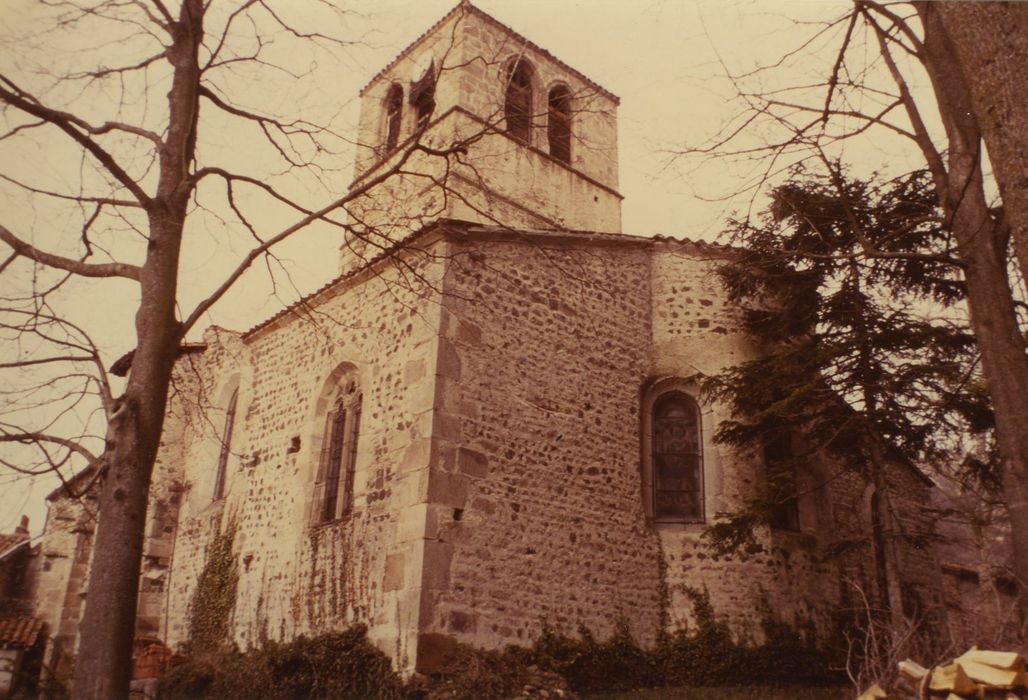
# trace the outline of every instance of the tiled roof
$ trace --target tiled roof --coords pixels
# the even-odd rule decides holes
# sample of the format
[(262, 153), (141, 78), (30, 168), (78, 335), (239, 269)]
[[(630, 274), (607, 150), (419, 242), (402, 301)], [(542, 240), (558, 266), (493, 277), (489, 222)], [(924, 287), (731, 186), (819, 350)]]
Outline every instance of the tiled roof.
[(0, 648), (29, 648), (35, 644), (43, 627), (43, 621), (30, 617), (12, 617), (10, 618), (0, 618)]
[(29, 542), (29, 536), (24, 533), (10, 533), (6, 534), (0, 534), (0, 560), (2, 560), (15, 551), (20, 548), (20, 546)]
[(482, 10), (467, 0), (461, 0), (454, 8), (421, 34), (405, 48), (391, 61), (368, 81), (361, 89), (359, 94), (363, 95), (368, 88), (372, 84), (394, 67), (409, 51), (426, 37), (446, 22), (457, 13), (463, 11), (471, 11), (488, 22), (513, 35), (519, 41), (539, 54), (551, 60), (564, 69), (612, 100), (616, 104), (620, 104), (620, 98), (612, 92), (603, 87), (577, 70), (562, 61), (554, 55)]

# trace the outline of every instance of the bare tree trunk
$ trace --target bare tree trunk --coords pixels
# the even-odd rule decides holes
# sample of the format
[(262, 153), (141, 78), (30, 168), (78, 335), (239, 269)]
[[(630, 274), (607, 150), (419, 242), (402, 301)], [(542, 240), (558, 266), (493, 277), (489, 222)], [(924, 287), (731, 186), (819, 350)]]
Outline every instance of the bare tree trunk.
[(1028, 179), (1023, 172), (1028, 159), (1028, 99), (1024, 85), (1028, 70), (1028, 2), (944, 2), (937, 5), (936, 9), (949, 36), (965, 75), (974, 77), (967, 84), (975, 115), (989, 151), (989, 159), (999, 186), (1006, 218), (1010, 226), (1015, 251), (1022, 274), (1028, 275)]
[(159, 152), (160, 170), (156, 196), (148, 203), (149, 240), (146, 261), (140, 272), (141, 303), (136, 317), (137, 345), (126, 390), (109, 423), (95, 551), (86, 605), (80, 629), (80, 644), (73, 689), (75, 700), (111, 700), (128, 697), (141, 558), (149, 488), (163, 423), (170, 378), (181, 337), (181, 325), (175, 318), (178, 265), (190, 189), (189, 172), (195, 149), (200, 78), (198, 52), (203, 36), (203, 0), (185, 0), (172, 31), (174, 41), (168, 53), (175, 72), (169, 97), (169, 129)]
[(980, 131), (971, 106), (971, 96), (954, 48), (942, 24), (937, 3), (922, 3), (917, 6), (924, 25), (924, 62), (932, 83), (949, 141), (947, 190), (940, 193), (941, 203), (958, 241), (960, 257), (964, 265), (968, 305), (996, 418), (996, 433), (1001, 460), (1005, 503), (1011, 517), (1014, 572), (1019, 582), (1021, 623), (1028, 619), (1028, 429), (1028, 358), (1023, 337), (1020, 332), (1006, 265), (1006, 236), (1000, 224), (992, 218), (985, 199), (981, 168)]

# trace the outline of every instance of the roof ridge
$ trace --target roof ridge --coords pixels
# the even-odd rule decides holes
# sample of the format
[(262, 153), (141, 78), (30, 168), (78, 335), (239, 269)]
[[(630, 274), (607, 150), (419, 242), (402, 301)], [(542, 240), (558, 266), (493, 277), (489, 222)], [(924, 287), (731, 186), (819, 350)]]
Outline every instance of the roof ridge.
[(553, 61), (606, 96), (614, 101), (615, 105), (620, 105), (620, 98), (614, 93), (557, 57), (548, 50), (535, 43), (505, 23), (497, 19), (474, 4), (469, 0), (460, 0), (454, 7), (402, 49), (399, 53), (380, 70), (371, 77), (358, 92), (358, 96), (363, 96), (371, 85), (399, 63), (402, 57), (409, 53), (411, 49), (421, 42), (458, 12), (470, 11), (508, 32), (542, 55)]

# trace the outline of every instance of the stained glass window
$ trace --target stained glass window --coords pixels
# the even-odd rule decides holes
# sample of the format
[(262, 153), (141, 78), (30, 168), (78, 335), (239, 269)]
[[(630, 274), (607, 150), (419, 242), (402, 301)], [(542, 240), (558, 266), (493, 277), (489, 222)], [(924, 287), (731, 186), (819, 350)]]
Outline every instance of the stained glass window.
[(654, 404), (652, 418), (652, 458), (653, 514), (655, 520), (674, 521), (703, 520), (702, 455), (699, 409), (694, 400), (684, 393), (672, 392), (660, 397)]

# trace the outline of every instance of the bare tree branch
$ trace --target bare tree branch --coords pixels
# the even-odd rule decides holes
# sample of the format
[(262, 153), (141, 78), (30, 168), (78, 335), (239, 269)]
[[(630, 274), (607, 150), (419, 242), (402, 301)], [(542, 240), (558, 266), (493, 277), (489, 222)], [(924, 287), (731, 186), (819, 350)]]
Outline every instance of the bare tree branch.
[(140, 268), (134, 265), (119, 262), (105, 263), (87, 263), (45, 252), (35, 247), (16, 236), (5, 227), (0, 224), (0, 240), (11, 246), (18, 255), (28, 258), (38, 263), (86, 277), (121, 277), (138, 281), (140, 277)]

